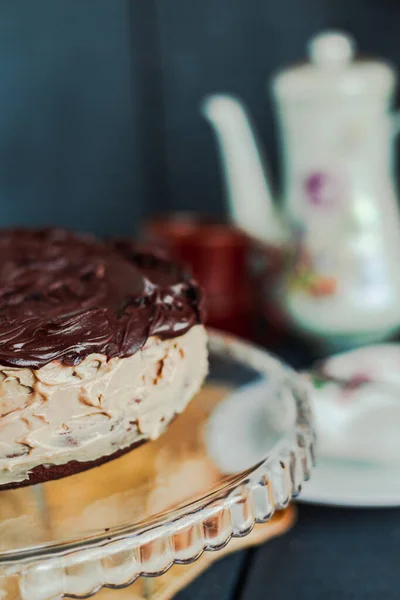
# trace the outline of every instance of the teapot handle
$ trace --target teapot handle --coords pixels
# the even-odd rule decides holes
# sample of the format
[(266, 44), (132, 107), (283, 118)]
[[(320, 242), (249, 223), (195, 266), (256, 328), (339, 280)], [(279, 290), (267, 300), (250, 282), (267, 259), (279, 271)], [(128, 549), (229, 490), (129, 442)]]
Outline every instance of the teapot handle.
[(400, 132), (400, 108), (392, 113), (391, 117), (392, 131), (394, 136), (397, 136)]

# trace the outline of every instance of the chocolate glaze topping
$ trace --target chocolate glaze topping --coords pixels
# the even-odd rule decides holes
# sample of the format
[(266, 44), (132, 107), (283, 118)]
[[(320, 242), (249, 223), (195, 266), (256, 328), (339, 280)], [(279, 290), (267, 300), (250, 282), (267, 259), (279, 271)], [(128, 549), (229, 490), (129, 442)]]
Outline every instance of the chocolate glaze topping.
[(0, 365), (37, 368), (57, 359), (68, 365), (76, 365), (91, 353), (105, 354), (109, 358), (130, 356), (140, 349), (151, 335), (155, 335), (164, 339), (182, 335), (194, 325), (202, 322), (202, 295), (196, 282), (180, 267), (166, 258), (141, 249), (130, 240), (101, 241), (87, 235), (79, 235), (61, 229), (0, 231)]

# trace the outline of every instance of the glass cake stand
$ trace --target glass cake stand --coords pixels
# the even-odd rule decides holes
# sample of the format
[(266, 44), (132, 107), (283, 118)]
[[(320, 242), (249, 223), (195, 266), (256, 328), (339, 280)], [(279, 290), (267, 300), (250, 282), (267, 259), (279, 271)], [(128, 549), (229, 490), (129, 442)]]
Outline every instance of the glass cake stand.
[(120, 588), (127, 586), (141, 576), (159, 576), (175, 563), (182, 564), (193, 562), (206, 550), (221, 550), (231, 538), (248, 535), (255, 524), (270, 521), (275, 510), (285, 508), (293, 496), (297, 495), (312, 466), (314, 437), (309, 406), (305, 392), (295, 373), (264, 351), (225, 334), (210, 332), (210, 374), (203, 389), (160, 439), (145, 444), (122, 457), (86, 472), (41, 485), (0, 492), (0, 599), (51, 600), (64, 597), (83, 598), (93, 595), (103, 587)]

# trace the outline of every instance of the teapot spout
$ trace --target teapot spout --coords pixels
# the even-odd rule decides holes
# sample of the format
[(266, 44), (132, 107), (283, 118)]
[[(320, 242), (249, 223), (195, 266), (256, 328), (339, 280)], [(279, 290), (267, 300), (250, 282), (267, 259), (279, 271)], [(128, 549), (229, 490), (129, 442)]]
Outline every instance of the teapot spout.
[(231, 218), (236, 225), (253, 237), (272, 245), (280, 245), (286, 242), (287, 234), (274, 205), (268, 180), (265, 173), (261, 155), (261, 147), (256, 138), (255, 133), (245, 109), (240, 101), (232, 96), (224, 95), (213, 95), (205, 98), (202, 104), (202, 113), (211, 124), (215, 133), (218, 144), (220, 158), (225, 178), (225, 186)]

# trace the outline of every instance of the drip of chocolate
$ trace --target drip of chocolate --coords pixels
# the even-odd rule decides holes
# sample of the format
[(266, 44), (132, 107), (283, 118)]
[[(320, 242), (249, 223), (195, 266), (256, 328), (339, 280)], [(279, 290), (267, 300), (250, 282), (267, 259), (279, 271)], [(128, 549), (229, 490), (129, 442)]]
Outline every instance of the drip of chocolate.
[(0, 231), (0, 364), (13, 367), (38, 368), (54, 360), (59, 360), (68, 365), (76, 365), (91, 353), (101, 353), (109, 358), (130, 356), (143, 347), (149, 337), (154, 335), (164, 339), (182, 335), (195, 325), (203, 321), (201, 292), (196, 282), (180, 267), (166, 258), (142, 249), (130, 240), (102, 241), (87, 235), (79, 235), (60, 229)]

